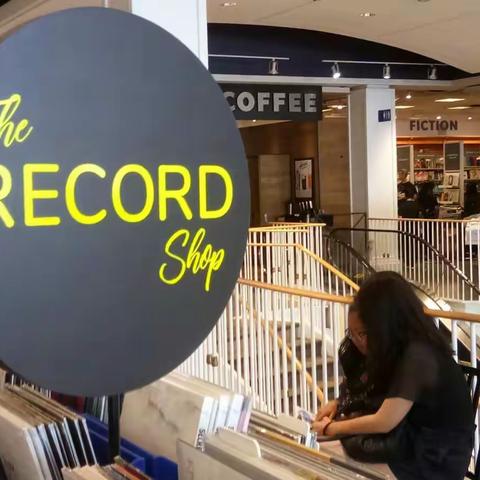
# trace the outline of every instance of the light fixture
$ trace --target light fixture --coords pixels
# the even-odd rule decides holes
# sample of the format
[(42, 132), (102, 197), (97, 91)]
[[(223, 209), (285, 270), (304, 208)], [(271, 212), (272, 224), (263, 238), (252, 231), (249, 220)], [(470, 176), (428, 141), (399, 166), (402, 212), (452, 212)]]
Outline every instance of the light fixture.
[(255, 123), (258, 121), (255, 119), (253, 119), (252, 122)]
[(466, 99), (464, 98), (459, 98), (450, 97), (446, 98), (436, 99), (435, 102), (440, 103), (451, 103), (463, 101)]
[(395, 108), (400, 110), (405, 109), (410, 109), (416, 107), (413, 105), (396, 105)]
[(441, 120), (442, 118), (441, 114), (440, 116), (439, 114), (437, 117), (436, 115), (436, 120)]
[(376, 16), (376, 14), (372, 12), (364, 12), (360, 14), (360, 16), (368, 18), (368, 17), (372, 17)]
[(332, 77), (335, 79), (339, 79), (341, 76), (341, 72), (339, 66), (339, 65), (336, 61), (332, 66)]
[(390, 66), (387, 64), (385, 64), (383, 68), (383, 78), (386, 79), (390, 79), (391, 77)]
[(277, 60), (274, 58), (272, 58), (269, 64), (269, 74), (273, 75), (277, 75), (279, 73), (278, 66), (278, 60)]
[(342, 104), (333, 104), (335, 105), (330, 105), (330, 109), (333, 109), (342, 110), (347, 107), (346, 106)]
[(411, 93), (409, 92), (408, 92), (405, 98), (408, 100), (410, 100), (412, 97)]
[(428, 79), (431, 80), (437, 80), (437, 67), (435, 66), (430, 66), (428, 70)]
[(233, 7), (237, 6), (237, 2), (224, 2), (220, 5), (223, 7)]
[(470, 106), (455, 106), (453, 107), (448, 107), (448, 109), (453, 110), (463, 110), (473, 108)]
[(472, 117), (470, 116), (469, 115), (468, 120), (472, 120)]

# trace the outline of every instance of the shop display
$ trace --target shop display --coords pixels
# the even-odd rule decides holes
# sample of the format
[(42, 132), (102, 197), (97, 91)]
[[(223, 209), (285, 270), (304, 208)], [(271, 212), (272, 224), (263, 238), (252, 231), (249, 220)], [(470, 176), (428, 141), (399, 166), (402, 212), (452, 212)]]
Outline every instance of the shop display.
[(480, 167), (480, 144), (466, 144), (464, 148), (465, 150), (465, 167)]
[(209, 480), (222, 480), (227, 477), (226, 472), (234, 466), (236, 473), (244, 476), (238, 478), (253, 478), (257, 480), (268, 480), (279, 479), (298, 480), (302, 479), (345, 480), (355, 478), (359, 480), (382, 480), (393, 478), (387, 468), (363, 465), (346, 459), (341, 453), (337, 454), (327, 450), (308, 448), (285, 436), (263, 427), (257, 427), (252, 425), (248, 437), (226, 430), (220, 430), (216, 434), (207, 436), (204, 453), (193, 452), (192, 447), (179, 443), (179, 471), (184, 473), (187, 469), (194, 475), (203, 468), (206, 462), (213, 462), (215, 475), (209, 476)]
[(433, 182), (440, 185), (443, 181), (444, 175), (444, 163), (443, 152), (434, 147), (419, 147), (415, 146), (413, 156), (413, 167), (414, 175), (413, 182), (417, 185), (427, 182)]
[(76, 468), (96, 465), (96, 458), (86, 423), (84, 419), (56, 402), (25, 386), (22, 387), (7, 385), (0, 392), (0, 455), (6, 475), (9, 480), (60, 480), (64, 478), (61, 473), (63, 468)]
[(222, 427), (244, 433), (247, 429), (250, 415), (251, 403), (242, 396), (216, 386), (191, 377), (175, 373), (141, 389), (130, 392), (125, 397), (121, 419), (121, 430), (123, 436), (151, 453), (165, 457), (177, 462), (176, 441), (181, 440), (197, 448), (202, 448), (207, 434), (213, 433)]
[(117, 457), (115, 464), (102, 467), (98, 466), (92, 466), (73, 469), (64, 468), (62, 472), (64, 480), (146, 480), (150, 480), (150, 477), (129, 465), (121, 459)]

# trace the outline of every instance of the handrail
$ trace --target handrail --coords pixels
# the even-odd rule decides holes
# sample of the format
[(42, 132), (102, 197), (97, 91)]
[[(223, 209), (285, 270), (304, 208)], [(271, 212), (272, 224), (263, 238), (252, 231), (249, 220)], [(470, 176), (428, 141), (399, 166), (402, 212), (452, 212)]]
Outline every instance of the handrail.
[(349, 304), (353, 303), (353, 297), (349, 296), (343, 296), (312, 291), (295, 288), (269, 284), (262, 282), (240, 278), (238, 280), (239, 284), (256, 288), (268, 290), (280, 293), (285, 293), (291, 295), (318, 300), (329, 301), (338, 303)]
[(480, 291), (461, 270), (460, 270), (444, 255), (437, 249), (417, 235), (399, 230), (389, 229), (380, 229), (358, 228), (350, 228), (341, 227), (333, 229), (330, 233), (329, 237), (334, 235), (337, 231), (346, 231), (350, 232), (355, 231), (370, 233), (392, 233), (413, 239), (419, 242), (428, 250), (429, 250), (439, 257), (446, 266), (450, 268), (453, 273), (460, 277), (474, 292), (480, 295)]
[[(304, 372), (306, 381), (310, 388), (315, 388), (318, 399), (322, 405), (324, 401), (324, 395), (322, 389), (318, 385), (314, 385), (313, 378), (308, 372)], [(277, 335), (277, 342), (278, 346), (281, 350), (285, 349), (288, 360), (292, 361), (293, 355), (292, 350), (288, 344), (284, 344), (283, 340)], [(301, 362), (295, 357), (295, 366), (297, 371), (303, 372), (303, 366)], [(269, 324), (269, 331), (271, 336), (274, 337), (274, 331), (273, 327)], [(253, 308), (253, 315), (255, 320), (258, 320), (258, 316), (257, 311)], [(265, 328), (265, 319), (259, 318), (263, 328)]]
[[(342, 240), (332, 236), (329, 234), (327, 237), (329, 241), (332, 240), (338, 244), (344, 247), (360, 262), (363, 267), (371, 273), (375, 273), (376, 271), (367, 260), (350, 245), (346, 242)], [(327, 246), (327, 250), (329, 258), (334, 258), (331, 254), (330, 241)], [(336, 229), (330, 232), (333, 233)]]
[(325, 227), (326, 225), (325, 223), (311, 222), (268, 222), (273, 226), (271, 227), (256, 227), (249, 229), (251, 230), (255, 230), (255, 228), (269, 228), (287, 226), (295, 226), (304, 227), (306, 228), (316, 226)]
[(286, 223), (279, 225), (275, 225), (263, 227), (250, 227), (249, 232), (257, 233), (272, 232), (279, 232), (302, 231), (306, 232), (313, 227), (325, 227), (325, 223), (299, 223), (294, 222), (290, 223)]
[(251, 243), (249, 242), (246, 246), (273, 247), (290, 247), (298, 249), (314, 260), (319, 263), (336, 276), (350, 286), (353, 290), (357, 291), (361, 288), (348, 277), (336, 268), (333, 265), (317, 255), (302, 245), (295, 243), (267, 243), (255, 242)]
[[(239, 278), (238, 281), (239, 284), (280, 293), (283, 293), (295, 296), (349, 305), (353, 303), (354, 298), (350, 296), (344, 296), (311, 291), (295, 288), (278, 286), (256, 281)], [(480, 314), (476, 314), (465, 312), (452, 311), (434, 310), (423, 307), (425, 314), (431, 317), (470, 322), (473, 323), (480, 323)]]
[[(356, 250), (351, 245), (344, 241), (340, 239), (333, 237), (327, 237), (329, 241), (327, 247), (327, 251), (330, 259), (332, 258), (330, 244), (331, 239), (342, 246), (355, 258), (356, 258), (365, 269), (367, 271), (371, 274), (376, 273), (376, 269), (369, 263), (367, 259)], [(407, 280), (414, 289), (422, 293), (426, 296), (433, 302), (438, 305), (438, 301), (430, 293), (420, 286), (412, 282)]]
[(444, 219), (434, 218), (435, 219), (420, 218), (371, 218), (370, 216), (369, 221), (388, 221), (409, 222), (411, 221), (416, 222), (420, 222), (443, 223), (468, 223), (475, 222), (480, 223), (480, 219), (476, 220), (472, 219), (468, 220), (469, 219)]

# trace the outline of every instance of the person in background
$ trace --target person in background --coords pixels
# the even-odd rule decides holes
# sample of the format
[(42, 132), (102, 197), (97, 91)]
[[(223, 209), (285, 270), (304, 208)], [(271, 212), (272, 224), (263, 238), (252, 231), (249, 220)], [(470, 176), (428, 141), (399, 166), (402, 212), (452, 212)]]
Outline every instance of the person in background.
[(478, 192), (476, 183), (468, 183), (466, 189), (464, 207), (464, 217), (466, 217), (480, 213), (480, 195)]
[(388, 435), (398, 431), (398, 449), (394, 460), (387, 460), (390, 468), (398, 480), (463, 480), (472, 456), (474, 425), (473, 406), (468, 387), (460, 366), (454, 361), (451, 350), (432, 319), (424, 313), (423, 306), (410, 285), (399, 274), (392, 272), (378, 272), (364, 282), (354, 301), (363, 328), (368, 379), (377, 391), (384, 392), (385, 399), (376, 413), (364, 415), (358, 418), (335, 421), (329, 415), (330, 406), (316, 416), (322, 420), (312, 423), (312, 429), (320, 435), (333, 436), (345, 435), (352, 436), (370, 434)]
[(398, 198), (399, 206), (401, 202), (406, 201), (407, 192), (409, 192), (411, 197), (415, 197), (416, 193), (416, 189), (414, 185), (409, 181), (409, 176), (407, 170), (403, 169), (398, 172), (398, 185), (397, 183)]
[(427, 182), (422, 184), (419, 190), (418, 201), (420, 212), (421, 217), (428, 219), (433, 219), (437, 217), (438, 202), (434, 192), (435, 185), (434, 182)]
[(398, 210), (398, 214), (400, 218), (408, 218), (412, 219), (419, 218), (420, 210), (420, 206), (418, 202), (415, 197), (416, 196), (415, 191), (410, 189), (405, 189), (405, 200), (399, 203)]

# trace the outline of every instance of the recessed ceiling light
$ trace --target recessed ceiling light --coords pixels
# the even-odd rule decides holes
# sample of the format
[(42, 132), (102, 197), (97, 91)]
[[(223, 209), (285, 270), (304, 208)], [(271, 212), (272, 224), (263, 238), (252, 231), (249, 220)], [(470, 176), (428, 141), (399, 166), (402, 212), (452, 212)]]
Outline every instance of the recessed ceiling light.
[(407, 94), (405, 98), (409, 100), (413, 97), (412, 96), (410, 92), (408, 93)]
[(437, 120), (441, 120), (442, 118), (441, 114), (440, 116), (439, 114), (436, 118)]
[(252, 120), (253, 124), (254, 123), (258, 121), (255, 119)]
[(413, 105), (398, 105), (394, 108), (399, 109), (410, 109), (416, 107)]
[(435, 102), (440, 103), (452, 103), (456, 102), (463, 101), (466, 99), (464, 98), (458, 98), (450, 97), (448, 98), (444, 98), (435, 100)]
[(237, 6), (237, 2), (224, 2), (220, 5), (223, 7), (233, 7)]
[(469, 115), (468, 120), (472, 120), (472, 117), (470, 116)]
[(365, 17), (372, 17), (376, 16), (376, 14), (372, 12), (363, 12), (365, 13), (361, 13), (360, 16)]
[(461, 110), (473, 108), (470, 106), (455, 106), (453, 107), (448, 107), (448, 109), (453, 110)]

